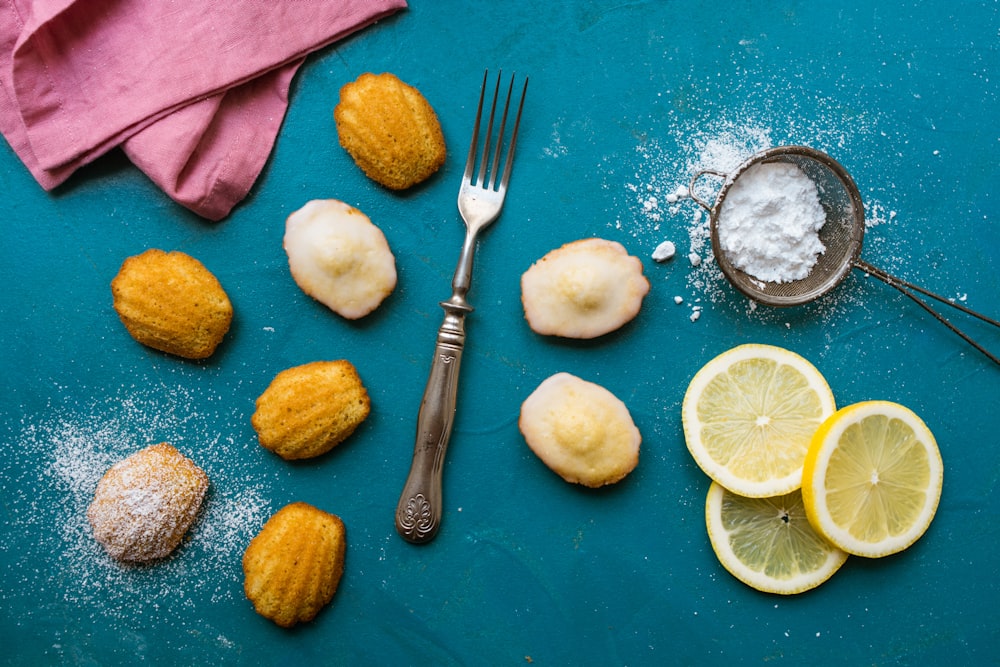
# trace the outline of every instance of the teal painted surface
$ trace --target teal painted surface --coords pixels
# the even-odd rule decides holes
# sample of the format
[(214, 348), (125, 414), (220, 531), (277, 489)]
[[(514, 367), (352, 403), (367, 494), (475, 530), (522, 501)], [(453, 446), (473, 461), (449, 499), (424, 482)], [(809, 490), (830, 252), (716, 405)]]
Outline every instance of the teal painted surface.
[[(718, 276), (685, 260), (696, 211), (691, 201), (665, 202), (713, 146), (802, 143), (827, 151), (851, 171), (870, 211), (864, 258), (994, 316), (1000, 314), (998, 3), (740, 3), (731, 7), (691, 2), (492, 3), (472, 12), (468, 3), (412, 1), (410, 9), (310, 58), (293, 86), (291, 107), (271, 160), (246, 202), (221, 224), (205, 223), (171, 203), (117, 152), (97, 161), (52, 195), (41, 192), (6, 146), (0, 153), (0, 182), (5, 196), (4, 241), (0, 248), (3, 398), (0, 402), (0, 641), (3, 664), (640, 664), (992, 664), (1000, 647), (998, 511), (1000, 371), (901, 296), (856, 272), (823, 302), (788, 311), (754, 310)], [(688, 380), (712, 356), (744, 341), (782, 345), (805, 355), (827, 376), (840, 406), (866, 399), (897, 400), (917, 412), (937, 435), (945, 463), (945, 487), (937, 518), (923, 539), (906, 552), (877, 562), (853, 558), (822, 588), (789, 599), (757, 593), (723, 571), (708, 545), (702, 514), (708, 483), (683, 446), (679, 408)], [(454, 202), (482, 69), (501, 67), (531, 75), (515, 173), (505, 211), (479, 247), (455, 431), (446, 468), (443, 532), (428, 547), (406, 545), (393, 531), (393, 510), (408, 467), (416, 414), (462, 233)], [(105, 560), (81, 521), (97, 470), (136, 448), (170, 440), (206, 468), (214, 485), (190, 540), (167, 563), (122, 570)], [(518, 276), (547, 250), (588, 235), (617, 240), (642, 259), (653, 287), (637, 319), (618, 333), (586, 344), (539, 338), (522, 321)], [(615, 488), (591, 492), (559, 481), (526, 448), (516, 426), (519, 404), (541, 380), (561, 370), (601, 383), (626, 401), (644, 437), (639, 467)], [(109, 282), (124, 258), (152, 247), (183, 250), (203, 261), (225, 285), (237, 311), (232, 331), (212, 360), (194, 364), (142, 348), (128, 336), (112, 310)], [(399, 288), (374, 315), (348, 324), (298, 291), (280, 243), (286, 216), (311, 198), (339, 198), (362, 209), (383, 229), (397, 257)], [(299, 499), (341, 515), (350, 536), (346, 572), (333, 603), (308, 625), (288, 632), (257, 616), (242, 594), (241, 551), (271, 511)], [(420, 89), (439, 113), (450, 152), (445, 168), (426, 184), (402, 195), (386, 192), (366, 179), (337, 144), (332, 112), (340, 86), (365, 71), (391, 71)], [(290, 465), (258, 447), (249, 419), (255, 399), (279, 370), (310, 360), (352, 359), (373, 395), (373, 415), (352, 438), (326, 457)], [(677, 243), (679, 257), (658, 265), (649, 256), (663, 239)], [(959, 318), (983, 342), (1000, 352), (1000, 334)]]

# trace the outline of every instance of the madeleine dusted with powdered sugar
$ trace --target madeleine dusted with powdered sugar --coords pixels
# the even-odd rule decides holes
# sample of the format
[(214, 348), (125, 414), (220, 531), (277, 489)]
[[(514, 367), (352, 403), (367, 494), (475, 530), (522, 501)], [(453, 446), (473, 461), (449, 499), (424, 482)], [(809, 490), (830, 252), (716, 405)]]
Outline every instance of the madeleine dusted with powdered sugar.
[(168, 443), (160, 443), (143, 449), (116, 463), (101, 477), (86, 516), (96, 539), (113, 559), (129, 562), (146, 562), (166, 557), (178, 546), (196, 518), (208, 487), (208, 477), (198, 466)]

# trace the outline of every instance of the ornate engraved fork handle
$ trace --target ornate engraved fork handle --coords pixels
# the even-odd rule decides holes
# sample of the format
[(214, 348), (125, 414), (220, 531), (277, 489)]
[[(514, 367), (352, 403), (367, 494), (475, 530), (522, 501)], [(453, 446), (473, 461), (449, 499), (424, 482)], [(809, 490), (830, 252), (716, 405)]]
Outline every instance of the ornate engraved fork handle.
[(442, 510), (442, 470), (454, 419), (460, 364), (465, 341), (464, 318), (472, 309), (461, 294), (456, 293), (450, 300), (440, 303), (446, 314), (438, 333), (434, 356), (417, 420), (417, 429), (411, 468), (396, 510), (395, 525), (401, 536), (413, 543), (424, 543), (433, 539), (439, 529)]

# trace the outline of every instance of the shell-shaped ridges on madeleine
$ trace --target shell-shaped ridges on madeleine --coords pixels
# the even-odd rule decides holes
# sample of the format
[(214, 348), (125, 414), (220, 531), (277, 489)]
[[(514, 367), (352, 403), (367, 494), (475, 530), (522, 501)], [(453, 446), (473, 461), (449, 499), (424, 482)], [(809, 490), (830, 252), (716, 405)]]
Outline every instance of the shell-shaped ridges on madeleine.
[(298, 623), (312, 620), (322, 608), (331, 601), (342, 576), (346, 549), (346, 530), (340, 518), (303, 502), (297, 502), (286, 506), (271, 517), (246, 549), (243, 559), (245, 593), (258, 613), (283, 627), (290, 627)]
[(149, 347), (190, 359), (201, 359), (211, 356), (230, 328), (233, 315), (232, 304), (217, 278), (197, 259), (178, 251), (168, 253), (158, 249), (152, 249), (126, 259), (111, 284), (114, 307), (126, 328), (135, 340)]
[(352, 434), (370, 413), (371, 405), (370, 398), (354, 366), (347, 360), (313, 362), (281, 371), (256, 401), (256, 409), (251, 419), (261, 445), (287, 459), (310, 458), (327, 452)]
[(387, 187), (398, 190), (407, 188), (426, 179), (441, 167), (446, 157), (444, 137), (437, 117), (432, 107), (417, 89), (403, 82), (391, 73), (378, 74), (366, 73), (341, 88), (339, 101), (334, 112), (340, 143), (367, 176)]

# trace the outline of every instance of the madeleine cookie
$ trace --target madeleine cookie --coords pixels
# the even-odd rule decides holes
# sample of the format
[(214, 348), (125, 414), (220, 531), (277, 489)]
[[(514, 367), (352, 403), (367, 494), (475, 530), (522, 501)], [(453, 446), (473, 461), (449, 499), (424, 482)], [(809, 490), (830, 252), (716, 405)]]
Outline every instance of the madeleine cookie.
[(160, 443), (145, 448), (114, 464), (103, 476), (97, 486), (93, 500), (87, 509), (87, 517), (96, 539), (113, 559), (129, 562), (145, 562), (165, 557), (177, 547), (196, 518), (208, 487), (208, 477), (199, 467), (168, 443)]
[(345, 526), (339, 517), (302, 502), (296, 502), (286, 506), (274, 514), (251, 541), (243, 555), (244, 591), (258, 613), (283, 627), (289, 628), (300, 622), (310, 622), (332, 599), (343, 573), (346, 547)]
[(529, 268), (521, 277), (522, 300), (525, 316), (531, 329), (540, 334), (580, 339), (594, 338), (618, 329), (637, 315), (651, 284), (643, 274), (642, 263), (638, 258), (629, 255), (621, 244), (597, 238), (590, 238), (569, 243), (548, 253)]
[(361, 211), (338, 200), (311, 200), (287, 218), (283, 242), (293, 279), (304, 292), (347, 319), (356, 319), (372, 313), (395, 288), (397, 279), (395, 259), (382, 232)]
[(179, 251), (167, 252), (157, 249), (149, 249), (141, 254), (127, 258), (111, 283), (114, 308), (131, 336), (140, 343), (158, 350), (190, 359), (203, 359), (211, 355), (229, 330), (233, 315), (233, 307), (226, 293), (214, 275), (199, 260)]
[(284, 370), (278, 374), (256, 401), (256, 409), (250, 420), (261, 445), (287, 460), (310, 458), (326, 453), (353, 433), (370, 413), (370, 398), (354, 366), (347, 360), (313, 362)]
[(340, 143), (369, 178), (391, 189), (400, 190), (408, 188), (428, 178), (444, 164), (446, 153), (444, 139), (440, 124), (434, 110), (419, 91), (390, 73), (379, 74), (363, 73), (358, 79), (343, 86), (334, 113)]
[(522, 405), (519, 418), (519, 427), (529, 447), (547, 466), (566, 481), (590, 487), (597, 487), (618, 482), (633, 470), (638, 462), (641, 437), (624, 403), (603, 387), (567, 373), (557, 373), (541, 383)]

